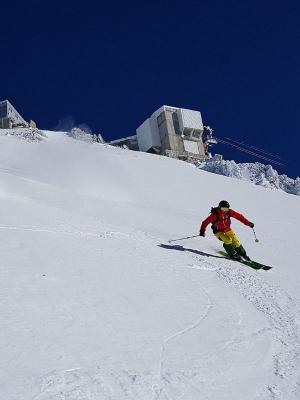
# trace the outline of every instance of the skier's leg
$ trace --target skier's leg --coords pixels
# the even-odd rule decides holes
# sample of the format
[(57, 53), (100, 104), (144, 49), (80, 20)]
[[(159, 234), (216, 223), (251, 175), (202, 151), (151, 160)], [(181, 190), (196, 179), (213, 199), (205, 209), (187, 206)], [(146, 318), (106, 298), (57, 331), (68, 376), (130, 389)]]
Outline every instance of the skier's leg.
[(226, 233), (222, 232), (218, 232), (214, 234), (217, 238), (223, 242), (223, 246), (226, 252), (230, 257), (234, 257), (237, 254), (234, 247), (232, 242), (232, 238)]
[(237, 256), (237, 253), (233, 245), (231, 244), (229, 244), (223, 243), (223, 246), (225, 250), (229, 256), (229, 257), (233, 257)]
[(236, 248), (237, 253), (246, 260), (249, 261), (251, 260), (249, 256), (247, 255), (246, 251), (242, 245), (239, 246), (241, 247)]
[(227, 244), (232, 244), (232, 238), (226, 234), (228, 233), (226, 232), (227, 233), (223, 232), (219, 232), (215, 233), (215, 236), (224, 243)]
[(237, 237), (233, 231), (231, 231), (231, 235), (233, 246), (234, 246), (237, 253), (239, 255), (244, 258), (248, 260), (250, 260), (250, 258), (248, 257), (244, 248)]
[(231, 230), (227, 232), (228, 237), (230, 238), (235, 249), (239, 248), (241, 245), (240, 241), (239, 240), (233, 230)]
[(241, 244), (238, 248), (237, 246), (236, 249), (237, 253), (241, 255), (241, 256), (245, 256), (246, 254), (246, 252), (243, 246)]

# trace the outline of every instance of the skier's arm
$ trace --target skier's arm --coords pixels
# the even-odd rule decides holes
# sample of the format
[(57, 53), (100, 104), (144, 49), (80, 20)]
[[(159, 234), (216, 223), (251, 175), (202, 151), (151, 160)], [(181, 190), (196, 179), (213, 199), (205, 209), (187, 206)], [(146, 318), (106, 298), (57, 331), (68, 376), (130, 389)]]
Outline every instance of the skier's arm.
[(238, 220), (244, 224), (250, 227), (254, 227), (254, 224), (247, 219), (241, 214), (231, 209), (230, 210), (230, 216)]
[(201, 232), (205, 233), (206, 228), (209, 224), (214, 222), (216, 220), (216, 216), (214, 214), (210, 214), (202, 223), (200, 229), (200, 234)]

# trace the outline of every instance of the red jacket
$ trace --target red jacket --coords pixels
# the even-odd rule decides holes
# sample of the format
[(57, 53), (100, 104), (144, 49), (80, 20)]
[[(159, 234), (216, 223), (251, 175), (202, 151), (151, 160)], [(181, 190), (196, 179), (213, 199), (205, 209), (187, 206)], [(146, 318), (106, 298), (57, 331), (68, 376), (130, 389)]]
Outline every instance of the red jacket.
[(231, 209), (230, 208), (228, 212), (223, 212), (218, 208), (214, 208), (209, 216), (202, 222), (200, 230), (205, 232), (207, 226), (211, 223), (213, 224), (213, 229), (214, 233), (219, 232), (227, 232), (231, 230), (231, 222), (230, 217), (232, 217), (238, 220), (248, 226), (252, 226), (252, 223), (246, 219), (243, 215)]

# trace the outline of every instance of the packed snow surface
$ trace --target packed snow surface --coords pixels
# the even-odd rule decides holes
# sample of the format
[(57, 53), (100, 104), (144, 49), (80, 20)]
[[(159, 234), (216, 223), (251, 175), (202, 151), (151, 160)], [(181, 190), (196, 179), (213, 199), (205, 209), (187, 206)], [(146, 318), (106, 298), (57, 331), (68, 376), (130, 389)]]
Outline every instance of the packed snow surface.
[[(0, 399), (11, 400), (251, 400), (295, 400), (300, 398), (300, 347), (299, 198), (200, 170), (192, 165), (165, 157), (123, 150), (102, 144), (78, 141), (63, 133), (46, 131), (44, 140), (32, 143), (17, 137), (0, 136), (0, 193), (1, 215), (0, 310), (1, 314), (0, 347)], [(271, 271), (256, 271), (237, 262), (221, 258), (217, 252), (223, 248), (208, 228), (206, 237), (168, 243), (169, 239), (197, 235), (201, 221), (222, 198), (228, 200), (232, 207), (254, 222), (260, 242), (256, 243), (251, 229), (233, 220), (233, 227), (252, 258), (273, 266)]]
[(284, 175), (279, 175), (277, 171), (270, 165), (266, 165), (258, 162), (254, 163), (237, 163), (232, 160), (214, 160), (212, 159), (202, 163), (199, 167), (203, 170), (214, 173), (251, 182), (257, 185), (272, 189), (279, 189), (291, 194), (300, 195), (300, 178), (292, 179)]

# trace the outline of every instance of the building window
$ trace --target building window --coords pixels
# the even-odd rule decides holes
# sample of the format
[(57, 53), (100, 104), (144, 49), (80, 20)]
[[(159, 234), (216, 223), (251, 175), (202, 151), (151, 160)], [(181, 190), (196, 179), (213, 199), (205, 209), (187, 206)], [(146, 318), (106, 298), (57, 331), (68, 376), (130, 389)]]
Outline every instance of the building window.
[(176, 111), (172, 113), (172, 119), (175, 133), (179, 135), (181, 134), (179, 123), (177, 112)]

